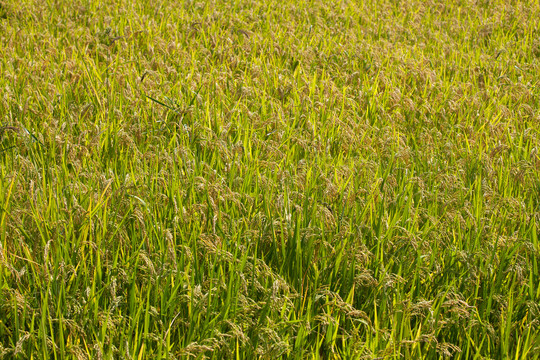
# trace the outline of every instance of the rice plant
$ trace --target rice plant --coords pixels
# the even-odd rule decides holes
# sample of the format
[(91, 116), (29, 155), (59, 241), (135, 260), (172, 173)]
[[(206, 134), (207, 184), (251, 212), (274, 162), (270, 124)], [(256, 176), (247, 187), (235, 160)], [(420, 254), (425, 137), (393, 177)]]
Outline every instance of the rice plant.
[(540, 359), (540, 248), (538, 239), (540, 216), (540, 91), (540, 3), (536, 1), (302, 0), (177, 1), (75, 0), (0, 0), (0, 359)]

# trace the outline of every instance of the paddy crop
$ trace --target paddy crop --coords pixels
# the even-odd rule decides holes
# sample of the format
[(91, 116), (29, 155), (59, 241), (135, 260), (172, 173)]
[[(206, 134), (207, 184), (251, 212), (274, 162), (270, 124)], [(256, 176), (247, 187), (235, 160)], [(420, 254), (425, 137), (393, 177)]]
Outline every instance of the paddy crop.
[(538, 1), (397, 1), (247, 0), (240, 1), (0, 0), (0, 358), (9, 359), (332, 359), (511, 359), (540, 359), (540, 272), (539, 268), (540, 144), (540, 6)]

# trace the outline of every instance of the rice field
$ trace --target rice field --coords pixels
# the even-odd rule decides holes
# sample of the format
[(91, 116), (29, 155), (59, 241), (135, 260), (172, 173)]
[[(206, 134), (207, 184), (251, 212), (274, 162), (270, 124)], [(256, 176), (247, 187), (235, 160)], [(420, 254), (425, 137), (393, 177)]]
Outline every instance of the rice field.
[(540, 359), (540, 132), (540, 1), (466, 0), (337, 0), (130, 1), (124, 0), (0, 0), (0, 359)]

